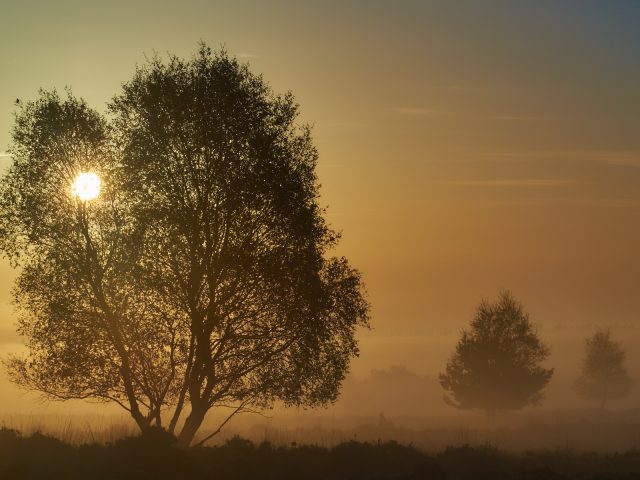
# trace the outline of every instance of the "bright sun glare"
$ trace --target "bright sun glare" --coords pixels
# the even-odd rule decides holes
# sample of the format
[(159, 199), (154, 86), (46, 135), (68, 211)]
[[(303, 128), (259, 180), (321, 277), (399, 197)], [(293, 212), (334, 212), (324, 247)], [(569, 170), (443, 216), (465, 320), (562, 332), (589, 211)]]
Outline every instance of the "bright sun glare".
[(83, 172), (78, 175), (73, 183), (72, 194), (80, 198), (80, 200), (87, 201), (96, 198), (100, 192), (101, 181), (97, 174), (90, 172)]

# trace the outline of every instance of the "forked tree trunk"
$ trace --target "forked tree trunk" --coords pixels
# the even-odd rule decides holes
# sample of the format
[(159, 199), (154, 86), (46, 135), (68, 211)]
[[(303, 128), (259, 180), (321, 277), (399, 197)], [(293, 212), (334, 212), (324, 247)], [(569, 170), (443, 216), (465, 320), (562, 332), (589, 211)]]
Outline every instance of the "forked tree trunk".
[(150, 422), (136, 407), (131, 410), (131, 415), (134, 420), (140, 429), (141, 432), (144, 433), (150, 428)]
[(192, 406), (192, 409), (188, 417), (187, 417), (178, 437), (178, 444), (183, 447), (188, 447), (194, 439), (195, 435), (202, 423), (207, 412), (206, 408)]

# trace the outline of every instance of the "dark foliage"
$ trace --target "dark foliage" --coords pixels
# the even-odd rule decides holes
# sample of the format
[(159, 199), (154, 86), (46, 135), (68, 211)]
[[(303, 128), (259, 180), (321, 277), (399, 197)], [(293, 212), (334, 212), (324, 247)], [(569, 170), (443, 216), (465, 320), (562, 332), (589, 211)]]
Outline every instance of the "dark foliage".
[(545, 369), (540, 365), (548, 355), (548, 348), (541, 342), (521, 304), (507, 291), (501, 293), (496, 302), (481, 301), (469, 330), (464, 331), (453, 355), (447, 364), (445, 373), (440, 375), (440, 384), (453, 398), (445, 397), (446, 402), (461, 409), (483, 409), (490, 413), (500, 410), (512, 410), (539, 403), (542, 398), (541, 390), (547, 385), (553, 373), (553, 369)]
[(87, 445), (72, 447), (54, 439), (38, 434), (25, 438), (12, 430), (2, 429), (0, 433), (0, 479), (32, 479), (159, 480), (218, 479), (223, 480), (274, 479), (400, 479), (404, 480), (491, 479), (628, 479), (640, 477), (640, 454), (636, 452), (606, 456), (594, 454), (577, 455), (566, 451), (554, 452), (531, 452), (520, 455), (510, 455), (489, 446), (474, 448), (468, 446), (450, 447), (437, 455), (428, 455), (410, 446), (404, 446), (394, 442), (376, 444), (348, 442), (329, 449), (311, 446), (276, 447), (268, 443), (257, 445), (237, 437), (218, 447), (178, 447), (176, 438), (161, 431), (152, 430), (143, 436), (124, 439), (112, 445)]

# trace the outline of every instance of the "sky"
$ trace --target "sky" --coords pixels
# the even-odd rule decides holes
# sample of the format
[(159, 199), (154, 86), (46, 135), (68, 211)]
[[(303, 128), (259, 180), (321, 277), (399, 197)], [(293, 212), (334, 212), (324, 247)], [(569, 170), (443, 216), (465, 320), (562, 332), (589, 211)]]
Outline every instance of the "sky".
[[(541, 336), (550, 344), (558, 380), (548, 388), (562, 389), (562, 380), (576, 375), (582, 342), (597, 326), (611, 326), (629, 352), (630, 365), (640, 360), (640, 263), (640, 17), (640, 2), (630, 1), (344, 1), (71, 1), (0, 0), (0, 166), (6, 169), (15, 100), (35, 99), (38, 90), (69, 87), (99, 111), (152, 53), (192, 56), (201, 40), (216, 48), (223, 46), (266, 78), (276, 92), (292, 91), (301, 109), (300, 121), (311, 124), (320, 155), (318, 171), (327, 218), (343, 235), (338, 251), (362, 271), (372, 306), (372, 330), (360, 332), (361, 356), (353, 363), (352, 374), (363, 377), (373, 370), (401, 364), (420, 375), (438, 375), (481, 298), (495, 298), (501, 289), (509, 289), (524, 303)], [(14, 332), (15, 313), (10, 305), (13, 272), (4, 260), (0, 265), (0, 353), (20, 350), (20, 340)], [(6, 409), (35, 408), (39, 405), (0, 379), (0, 398)]]

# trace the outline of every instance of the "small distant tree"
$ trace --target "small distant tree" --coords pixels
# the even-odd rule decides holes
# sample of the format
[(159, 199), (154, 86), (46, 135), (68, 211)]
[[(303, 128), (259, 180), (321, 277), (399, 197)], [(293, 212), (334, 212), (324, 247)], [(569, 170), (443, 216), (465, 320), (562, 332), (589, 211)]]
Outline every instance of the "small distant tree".
[(460, 409), (481, 409), (492, 415), (499, 410), (514, 410), (539, 403), (543, 397), (541, 391), (548, 383), (553, 373), (553, 369), (545, 369), (540, 364), (548, 357), (549, 349), (539, 338), (522, 306), (508, 291), (503, 291), (496, 302), (481, 301), (469, 330), (464, 330), (454, 353), (447, 364), (445, 373), (440, 374), (440, 385), (451, 395), (444, 398), (447, 403)]
[(576, 382), (576, 390), (585, 397), (599, 401), (603, 409), (608, 401), (622, 398), (630, 394), (633, 383), (627, 372), (625, 365), (625, 352), (619, 343), (612, 339), (610, 330), (600, 330), (585, 340), (585, 355), (582, 366), (582, 373)]

